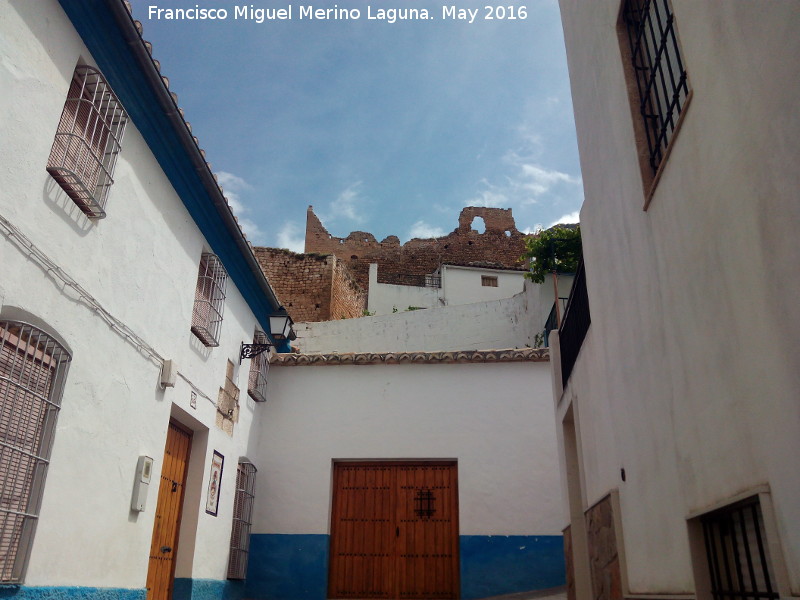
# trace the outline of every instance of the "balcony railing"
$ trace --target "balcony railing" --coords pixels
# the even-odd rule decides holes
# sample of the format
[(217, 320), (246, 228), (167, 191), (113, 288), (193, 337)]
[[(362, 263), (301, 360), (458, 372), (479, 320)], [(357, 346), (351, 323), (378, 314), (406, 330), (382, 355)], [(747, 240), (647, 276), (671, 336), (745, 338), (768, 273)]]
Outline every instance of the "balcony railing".
[[(549, 347), (549, 336), (551, 331), (558, 329), (558, 321), (556, 311), (556, 303), (554, 302), (543, 329), (543, 341), (545, 347)], [(568, 300), (568, 297), (558, 297), (560, 315), (563, 318)]]
[(440, 288), (441, 286), (441, 278), (439, 275), (423, 274), (388, 273), (379, 273), (378, 278), (378, 283), (386, 284), (410, 286)]
[(572, 371), (591, 321), (583, 260), (581, 260), (576, 273), (573, 285), (559, 331), (562, 379), (562, 384), (565, 388)]

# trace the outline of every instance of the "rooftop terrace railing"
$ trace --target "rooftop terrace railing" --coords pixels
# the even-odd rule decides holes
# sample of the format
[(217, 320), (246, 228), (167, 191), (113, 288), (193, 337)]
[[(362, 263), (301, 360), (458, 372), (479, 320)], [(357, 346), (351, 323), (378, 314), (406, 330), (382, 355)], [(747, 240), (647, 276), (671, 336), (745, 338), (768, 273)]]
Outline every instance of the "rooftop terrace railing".
[(566, 387), (591, 321), (583, 260), (581, 258), (575, 277), (572, 288), (559, 331), (562, 379), (562, 386)]
[[(543, 331), (543, 339), (545, 347), (549, 347), (549, 336), (551, 331), (559, 328), (556, 310), (556, 304), (555, 301), (545, 323)], [(568, 301), (568, 297), (559, 297), (558, 299), (560, 315), (564, 316), (566, 307)]]
[(423, 274), (387, 273), (378, 273), (378, 283), (386, 284), (410, 286), (440, 288), (441, 286), (441, 278), (439, 275)]

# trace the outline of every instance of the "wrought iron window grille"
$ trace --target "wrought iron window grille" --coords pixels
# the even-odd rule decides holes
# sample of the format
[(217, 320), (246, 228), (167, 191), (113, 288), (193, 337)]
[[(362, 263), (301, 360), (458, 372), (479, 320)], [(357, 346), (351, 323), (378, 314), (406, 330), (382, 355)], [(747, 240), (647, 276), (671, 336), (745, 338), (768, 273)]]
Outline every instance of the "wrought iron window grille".
[(242, 358), (251, 358), (251, 363), (248, 378), (248, 395), (256, 402), (266, 402), (267, 383), (269, 367), (269, 357), (267, 352), (272, 345), (268, 341), (266, 334), (260, 331), (256, 331), (253, 338), (253, 344), (242, 344), (240, 356), (240, 364)]
[(227, 575), (228, 579), (246, 579), (249, 552), (250, 535), (252, 524), (252, 516), (255, 493), (256, 468), (251, 462), (242, 461), (238, 463), (237, 473), (229, 559)]
[(779, 596), (771, 570), (762, 513), (758, 498), (754, 497), (749, 499), (713, 512), (701, 517), (701, 521), (711, 581), (711, 592), (714, 600), (778, 599)]
[(71, 357), (67, 351), (49, 335), (28, 324), (12, 321), (0, 321), (0, 584), (22, 584), (35, 532), (63, 390)]
[(418, 490), (414, 500), (415, 506), (415, 513), (418, 518), (427, 519), (432, 517), (436, 511), (434, 504), (435, 504), (435, 497), (432, 491), (426, 488)]
[(66, 193), (89, 218), (102, 218), (106, 217), (105, 206), (113, 179), (114, 171), (128, 117), (123, 107), (101, 73), (92, 67), (80, 64), (75, 70), (47, 164), (47, 170)]
[(200, 261), (195, 300), (193, 310), (191, 330), (201, 341), (205, 346), (212, 347), (218, 346), (226, 294), (227, 273), (219, 258), (211, 253), (203, 253)]
[(647, 141), (650, 167), (655, 175), (665, 155), (665, 152), (676, 129), (679, 118), (689, 95), (687, 72), (682, 60), (675, 25), (675, 21), (669, 0), (625, 0), (622, 17), (626, 27), (633, 70), (639, 97), (639, 112), (643, 120)]

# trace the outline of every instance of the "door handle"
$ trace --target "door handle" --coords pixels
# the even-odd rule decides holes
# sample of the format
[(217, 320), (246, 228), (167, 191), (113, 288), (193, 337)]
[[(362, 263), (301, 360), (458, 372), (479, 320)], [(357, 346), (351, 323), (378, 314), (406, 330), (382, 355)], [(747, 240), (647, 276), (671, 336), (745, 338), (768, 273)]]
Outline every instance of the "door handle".
[(396, 527), (396, 537), (399, 537), (400, 534), (399, 527), (400, 526)]
[(159, 549), (163, 553), (167, 553), (172, 551), (172, 548), (168, 546), (163, 546)]

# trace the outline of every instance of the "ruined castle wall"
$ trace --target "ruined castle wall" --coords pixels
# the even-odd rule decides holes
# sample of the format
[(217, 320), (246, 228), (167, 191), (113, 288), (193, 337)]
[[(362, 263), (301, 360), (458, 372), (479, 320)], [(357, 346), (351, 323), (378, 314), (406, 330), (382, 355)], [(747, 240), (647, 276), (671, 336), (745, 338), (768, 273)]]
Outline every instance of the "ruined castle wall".
[[(313, 211), (313, 207), (308, 207), (305, 246), (306, 252), (331, 253), (348, 263), (357, 281), (365, 290), (369, 286), (369, 263), (376, 263), (380, 265), (379, 273), (430, 274), (442, 263), (449, 263), (466, 265), (480, 263), (495, 267), (522, 268), (519, 258), (525, 250), (524, 241), (525, 235), (516, 229), (511, 210), (482, 207), (465, 207), (460, 214), (458, 227), (446, 236), (428, 239), (413, 239), (401, 245), (397, 236), (390, 236), (380, 242), (371, 233), (356, 231), (343, 238), (334, 237), (325, 228)], [(484, 220), (485, 232), (480, 234), (472, 225), (477, 216)]]
[(329, 254), (319, 254), (313, 253), (299, 254), (283, 249), (259, 247), (253, 250), (262, 268), (280, 300), (295, 322), (314, 322), (362, 316), (366, 306), (366, 293), (358, 284), (355, 278), (350, 272), (346, 263)]
[(295, 322), (322, 321), (330, 319), (331, 299), (332, 259), (331, 255), (311, 254), (297, 254), (288, 250), (272, 248), (254, 248), (254, 253), (276, 294)]
[(329, 319), (345, 319), (363, 316), (367, 303), (367, 295), (363, 288), (359, 285), (344, 261), (332, 255), (332, 280)]

